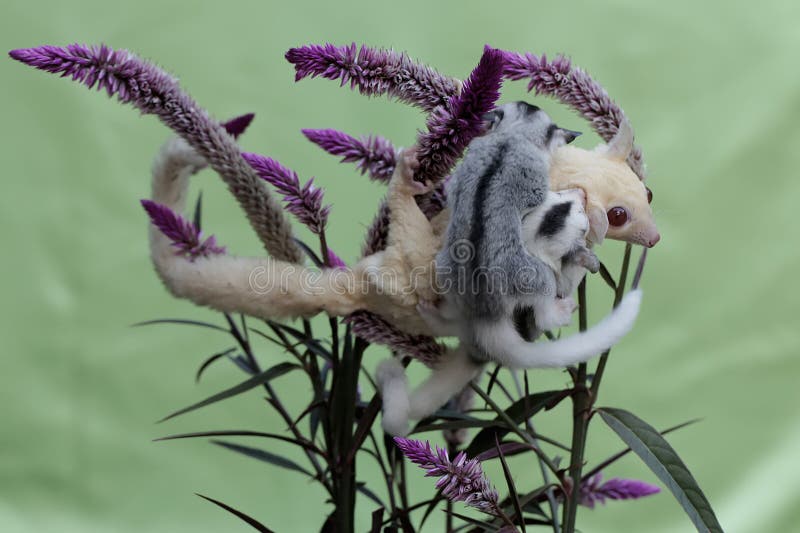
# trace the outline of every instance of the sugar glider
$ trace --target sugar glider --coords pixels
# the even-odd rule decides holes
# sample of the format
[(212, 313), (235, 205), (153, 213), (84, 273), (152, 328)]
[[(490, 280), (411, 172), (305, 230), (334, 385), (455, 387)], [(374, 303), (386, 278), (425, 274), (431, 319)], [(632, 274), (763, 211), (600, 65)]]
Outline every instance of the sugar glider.
[[(384, 428), (391, 433), (401, 434), (406, 431), (408, 418), (418, 419), (438, 408), (476, 376), (483, 364), (493, 361), (512, 368), (559, 367), (583, 361), (609, 348), (631, 329), (639, 310), (641, 295), (639, 291), (631, 291), (612, 314), (589, 330), (554, 342), (529, 343), (521, 336), (514, 325), (514, 313), (532, 306), (538, 329), (550, 329), (569, 324), (574, 304), (569, 296), (558, 298), (559, 289), (553, 266), (530, 254), (523, 239), (523, 220), (526, 214), (539, 210), (548, 198), (550, 157), (553, 150), (571, 141), (577, 134), (556, 126), (542, 110), (523, 101), (500, 106), (494, 113), (489, 133), (472, 141), (464, 159), (455, 172), (448, 198), (450, 217), (443, 248), (437, 255), (438, 288), (445, 290), (442, 306), (431, 318), (430, 309), (421, 308), (435, 329), (443, 324), (456, 324), (460, 347), (450, 352), (420, 387), (408, 396), (404, 374), (396, 361), (389, 359), (379, 367), (378, 380), (384, 394)], [(538, 226), (535, 235), (549, 233)], [(549, 220), (543, 212), (538, 222)], [(584, 218), (582, 231), (589, 229)], [(562, 217), (570, 212), (562, 209)]]
[(593, 150), (587, 150), (572, 146), (564, 146), (555, 151), (552, 157), (550, 175), (551, 189), (556, 190), (579, 188), (586, 192), (586, 211), (590, 221), (590, 232), (587, 239), (592, 244), (600, 244), (606, 237), (652, 248), (661, 239), (650, 205), (652, 193), (630, 168), (626, 161), (634, 142), (634, 132), (628, 120), (624, 118), (617, 133), (608, 144), (600, 144)]

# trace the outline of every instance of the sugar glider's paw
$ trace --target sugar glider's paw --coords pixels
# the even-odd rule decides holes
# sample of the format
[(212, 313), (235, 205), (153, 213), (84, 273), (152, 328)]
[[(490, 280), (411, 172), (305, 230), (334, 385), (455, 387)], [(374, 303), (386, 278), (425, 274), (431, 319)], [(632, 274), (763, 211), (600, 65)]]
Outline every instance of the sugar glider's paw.
[(572, 320), (572, 314), (576, 308), (576, 304), (573, 298), (569, 296), (564, 298), (556, 298), (552, 300), (545, 306), (541, 309), (537, 308), (535, 311), (536, 315), (536, 324), (539, 329), (544, 330), (552, 330), (564, 327), (569, 326)]
[(418, 149), (416, 145), (404, 149), (401, 155), (399, 168), (401, 173), (402, 185), (405, 192), (413, 196), (421, 195), (428, 192), (432, 189), (432, 185), (430, 181), (421, 182), (414, 179), (416, 172), (419, 168), (419, 163), (417, 155)]
[(382, 424), (384, 431), (394, 436), (404, 436), (408, 434), (409, 428), (409, 417), (410, 403), (404, 366), (395, 358), (391, 357), (380, 363), (376, 371), (376, 380), (383, 399), (383, 411)]
[(600, 269), (600, 262), (598, 257), (590, 249), (583, 247), (576, 256), (576, 263), (592, 273), (597, 273)]

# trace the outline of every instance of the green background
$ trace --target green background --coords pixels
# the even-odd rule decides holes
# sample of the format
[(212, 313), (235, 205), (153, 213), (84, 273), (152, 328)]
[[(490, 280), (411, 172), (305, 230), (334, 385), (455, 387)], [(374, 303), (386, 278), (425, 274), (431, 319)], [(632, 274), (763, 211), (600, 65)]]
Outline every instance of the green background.
[[(645, 153), (662, 241), (651, 253), (644, 280), (645, 303), (637, 328), (613, 353), (599, 403), (627, 408), (660, 428), (699, 416), (705, 420), (670, 437), (730, 532), (794, 531), (800, 518), (800, 429), (797, 206), (800, 192), (797, 155), (800, 144), (800, 3), (794, 2), (458, 2), (155, 2), (39, 2), (4, 0), (0, 9), (0, 49), (85, 41), (130, 49), (170, 70), (200, 103), (221, 119), (252, 110), (258, 117), (241, 143), (249, 150), (269, 154), (327, 188), (326, 199), (334, 205), (329, 236), (335, 251), (352, 262), (383, 191), (308, 143), (298, 131), (303, 127), (336, 127), (354, 134), (379, 132), (401, 145), (408, 145), (425, 117), (403, 104), (362, 97), (323, 79), (296, 83), (283, 54), (290, 47), (313, 42), (364, 43), (401, 49), (446, 73), (463, 78), (476, 63), (484, 43), (512, 50), (568, 54), (602, 83), (629, 115)], [(256, 392), (161, 425), (153, 424), (161, 416), (242, 379), (231, 365), (217, 365), (198, 386), (192, 376), (202, 358), (229, 345), (219, 334), (176, 326), (130, 328), (131, 323), (157, 317), (191, 317), (220, 322), (216, 314), (170, 298), (153, 274), (146, 251), (146, 220), (137, 200), (148, 195), (150, 160), (170, 132), (155, 120), (83, 88), (5, 59), (0, 62), (3, 178), (0, 187), (0, 217), (3, 235), (0, 322), (0, 531), (248, 531), (248, 527), (192, 494), (199, 491), (250, 512), (278, 531), (314, 531), (328, 510), (321, 490), (295, 475), (239, 457), (200, 440), (153, 444), (151, 438), (187, 430), (232, 428), (283, 429)], [(689, 531), (693, 527), (669, 492), (637, 502), (616, 502), (578, 515), (582, 531)], [(195, 182), (205, 192), (205, 226), (236, 254), (260, 254), (261, 248), (234, 202), (214, 174), (206, 171)], [(590, 427), (589, 464), (620, 447), (609, 431), (597, 422)], [(656, 481), (632, 456), (606, 473)], [(552, 101), (539, 102), (567, 127), (586, 130), (586, 124)], [(554, 435), (567, 435), (569, 410), (557, 409), (542, 422)], [(302, 379), (280, 382), (294, 409), (310, 393)], [(531, 460), (514, 463), (518, 484), (531, 488), (538, 478)], [(536, 388), (567, 383), (564, 373), (549, 371), (532, 374)], [(600, 281), (592, 279), (593, 301), (592, 320), (601, 315), (608, 301)], [(504, 100), (525, 98), (524, 83), (506, 83)], [(600, 256), (613, 265), (624, 246), (604, 243)], [(360, 528), (365, 530), (374, 504), (362, 500), (358, 511)], [(433, 484), (414, 471), (416, 494), (428, 494)], [(284, 357), (260, 345), (265, 361)], [(367, 364), (374, 365), (382, 352), (371, 350)], [(587, 135), (579, 141), (587, 148), (597, 140)]]

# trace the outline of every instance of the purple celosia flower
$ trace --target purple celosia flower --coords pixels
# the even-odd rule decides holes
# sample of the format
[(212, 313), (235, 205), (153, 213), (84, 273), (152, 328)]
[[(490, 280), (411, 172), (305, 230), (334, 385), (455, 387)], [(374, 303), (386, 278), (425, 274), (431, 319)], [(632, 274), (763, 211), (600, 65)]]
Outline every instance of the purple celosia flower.
[(421, 335), (412, 335), (401, 331), (378, 315), (367, 311), (357, 311), (345, 317), (344, 321), (350, 324), (354, 334), (372, 343), (386, 345), (393, 350), (413, 357), (431, 368), (440, 359), (445, 348), (432, 337)]
[(322, 148), (327, 152), (334, 155), (342, 156), (341, 162), (355, 162), (358, 169), (362, 175), (368, 172), (372, 180), (386, 182), (390, 179), (396, 164), (397, 152), (390, 141), (378, 135), (365, 136), (358, 139), (339, 131), (331, 129), (303, 129), (302, 132), (309, 140)]
[[(544, 54), (540, 57), (530, 53), (524, 54), (504, 51), (505, 61), (505, 76), (512, 80), (529, 79), (528, 90), (540, 94), (556, 98), (570, 107), (591, 123), (594, 130), (606, 141), (610, 141), (616, 133), (625, 116), (621, 108), (612, 100), (603, 87), (583, 70), (577, 67), (573, 67), (568, 59), (560, 55), (550, 62)], [(635, 145), (628, 159), (629, 166), (642, 180), (645, 176), (641, 149)]]
[(502, 51), (486, 46), (479, 63), (464, 83), (461, 92), (450, 99), (445, 106), (434, 109), (427, 120), (427, 132), (420, 134), (418, 139), (419, 149), (419, 167), (415, 179), (437, 183), (444, 178), (472, 140), (484, 131), (484, 115), (493, 109), (500, 94), (504, 64), (504, 56)]
[(315, 234), (319, 234), (324, 230), (330, 210), (330, 205), (322, 206), (323, 191), (313, 185), (313, 178), (309, 179), (302, 188), (297, 174), (271, 158), (251, 153), (243, 153), (242, 156), (261, 178), (273, 185), (283, 196), (286, 203), (286, 209), (293, 214)]
[(351, 89), (359, 88), (360, 93), (370, 96), (385, 94), (428, 111), (447, 103), (452, 96), (458, 92), (458, 82), (426, 66), (411, 60), (406, 54), (383, 49), (376, 49), (362, 45), (357, 53), (355, 42), (345, 46), (336, 46), (328, 43), (323, 45), (309, 45), (290, 49), (284, 57), (295, 66), (296, 73), (295, 82), (309, 76), (320, 76), (333, 80), (340, 79), (343, 86), (349, 82)]
[(114, 50), (104, 45), (92, 46), (73, 44), (66, 47), (47, 46), (14, 50), (9, 53), (12, 58), (39, 69), (69, 77), (91, 88), (96, 87), (124, 103), (130, 103), (143, 113), (156, 115), (160, 120), (188, 142), (222, 178), (241, 206), (266, 249), (275, 257), (292, 262), (300, 262), (303, 256), (292, 236), (291, 226), (279, 205), (253, 171), (241, 157), (235, 141), (218, 122), (214, 120), (183, 90), (172, 76), (125, 50)]
[(658, 493), (660, 492), (660, 488), (638, 480), (613, 478), (601, 484), (602, 478), (602, 474), (599, 472), (587, 480), (583, 481), (580, 488), (580, 504), (590, 508), (594, 508), (596, 503), (604, 504), (606, 499), (619, 500), (636, 499)]
[(248, 113), (223, 122), (221, 125), (230, 135), (237, 139), (242, 133), (243, 134), (252, 122), (254, 118), (254, 113)]
[(216, 245), (216, 238), (212, 235), (203, 241), (201, 231), (191, 222), (176, 213), (166, 206), (149, 200), (143, 199), (141, 203), (151, 219), (152, 224), (158, 228), (162, 233), (172, 241), (172, 245), (176, 247), (176, 255), (181, 255), (192, 261), (199, 257), (206, 257), (225, 253), (225, 248)]
[(498, 494), (486, 477), (479, 462), (475, 459), (468, 459), (463, 451), (459, 453), (451, 461), (446, 450), (436, 446), (435, 451), (431, 449), (430, 443), (399, 437), (393, 439), (409, 460), (426, 470), (426, 476), (439, 477), (435, 487), (442, 490), (442, 494), (450, 500), (454, 502), (462, 501), (466, 504), (487, 513), (498, 515), (499, 511)]
[(362, 255), (365, 256), (376, 253), (385, 249), (387, 245), (388, 233), (390, 220), (389, 219), (390, 210), (386, 201), (382, 201), (374, 218), (367, 231), (365, 241), (362, 247)]
[(334, 251), (329, 248), (327, 249), (328, 259), (328, 265), (332, 268), (346, 268), (346, 264), (338, 255), (334, 253)]

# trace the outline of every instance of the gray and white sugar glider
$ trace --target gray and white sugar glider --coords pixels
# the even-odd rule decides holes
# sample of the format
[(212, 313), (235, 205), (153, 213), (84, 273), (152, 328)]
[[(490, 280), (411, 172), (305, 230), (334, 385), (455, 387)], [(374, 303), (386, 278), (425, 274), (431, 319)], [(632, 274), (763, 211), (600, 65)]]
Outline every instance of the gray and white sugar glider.
[[(409, 395), (402, 366), (391, 358), (380, 365), (377, 376), (384, 398), (384, 429), (396, 435), (407, 431), (408, 419), (422, 419), (444, 404), (480, 373), (484, 363), (492, 361), (511, 368), (561, 367), (584, 361), (610, 348), (631, 329), (640, 309), (641, 291), (630, 291), (614, 311), (591, 329), (553, 342), (527, 342), (515, 326), (514, 313), (532, 307), (537, 331), (569, 325), (575, 302), (569, 296), (586, 268), (594, 266), (583, 238), (589, 224), (584, 214), (561, 208), (548, 217), (549, 183), (548, 173), (552, 151), (574, 139), (578, 134), (558, 127), (541, 109), (521, 101), (503, 105), (488, 115), (492, 123), (486, 134), (473, 140), (451, 180), (447, 203), (451, 213), (443, 247), (436, 257), (437, 284), (443, 300), (435, 307), (421, 305), (418, 310), (439, 335), (457, 335), (461, 344), (440, 360), (427, 379)], [(523, 235), (522, 222), (526, 215), (542, 217), (542, 225), (535, 226), (535, 235)], [(579, 221), (579, 239), (560, 231), (575, 224), (558, 229), (559, 221)], [(566, 248), (564, 256), (550, 247), (566, 244), (573, 247), (577, 241), (584, 247)], [(567, 265), (566, 275), (560, 280), (555, 273)], [(548, 233), (565, 238), (547, 239)], [(526, 244), (539, 252), (526, 250)]]

